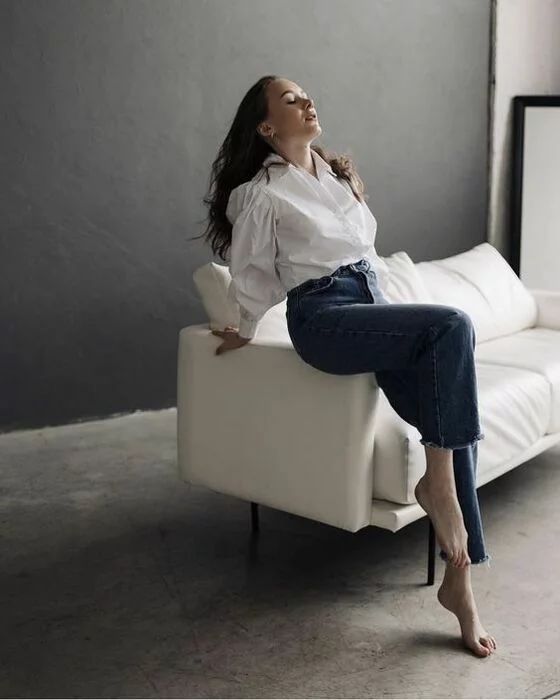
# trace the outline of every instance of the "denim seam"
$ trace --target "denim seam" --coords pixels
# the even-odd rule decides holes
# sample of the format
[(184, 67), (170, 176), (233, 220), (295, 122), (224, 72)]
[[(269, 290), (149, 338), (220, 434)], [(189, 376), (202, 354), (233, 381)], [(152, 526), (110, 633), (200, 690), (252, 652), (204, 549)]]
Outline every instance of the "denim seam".
[(369, 286), (368, 281), (367, 273), (366, 271), (362, 269), (361, 271), (363, 274), (362, 278), (362, 282), (365, 287), (367, 295), (371, 298), (371, 302), (375, 304), (375, 299), (373, 295)]
[[(458, 445), (447, 447), (444, 442), (441, 430), (441, 417), (439, 401), (439, 395), (437, 379), (437, 354), (435, 345), (432, 346), (432, 363), (434, 370), (435, 404), (438, 427), (439, 444), (424, 439), (420, 440), (421, 444), (444, 449), (460, 449), (468, 447), (472, 445), (477, 441), (485, 437), (484, 433), (481, 431), (471, 440), (465, 443)], [(431, 326), (427, 329), (429, 334), (436, 326)]]
[(441, 417), (440, 408), (439, 391), (438, 380), (437, 357), (437, 353), (435, 344), (432, 344), (432, 352), (433, 364), (434, 380), (435, 402), (436, 409), (437, 423), (437, 427), (439, 438), (440, 444), (443, 444), (443, 440), (441, 430)]
[(328, 332), (339, 333), (368, 334), (376, 333), (374, 334), (396, 335), (404, 337), (413, 337), (417, 334), (412, 334), (393, 331), (387, 331), (369, 330), (345, 328), (322, 327), (316, 325), (306, 324), (306, 329), (311, 330)]
[[(428, 441), (422, 436), (421, 444), (436, 447), (444, 448), (444, 447), (441, 429), (441, 418), (439, 394), (437, 364), (437, 354), (435, 344), (432, 344), (431, 351), (433, 375), (433, 383), (434, 389), (437, 424), (437, 429), (439, 440), (439, 445), (431, 441)], [(428, 335), (430, 335), (435, 327), (437, 326), (433, 325), (428, 327)]]
[(410, 448), (410, 439), (407, 437), (405, 437), (406, 462), (406, 472), (408, 484), (410, 484), (410, 466), (409, 462)]

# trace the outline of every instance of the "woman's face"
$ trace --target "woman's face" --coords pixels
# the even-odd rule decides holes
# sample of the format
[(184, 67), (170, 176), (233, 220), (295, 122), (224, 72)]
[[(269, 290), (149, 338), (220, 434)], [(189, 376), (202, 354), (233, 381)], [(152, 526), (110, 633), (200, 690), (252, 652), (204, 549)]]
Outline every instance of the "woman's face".
[(274, 133), (271, 143), (295, 141), (303, 143), (308, 143), (321, 134), (322, 130), (318, 120), (313, 100), (298, 84), (286, 79), (277, 79), (267, 85), (268, 116), (259, 126), (259, 132), (270, 140)]

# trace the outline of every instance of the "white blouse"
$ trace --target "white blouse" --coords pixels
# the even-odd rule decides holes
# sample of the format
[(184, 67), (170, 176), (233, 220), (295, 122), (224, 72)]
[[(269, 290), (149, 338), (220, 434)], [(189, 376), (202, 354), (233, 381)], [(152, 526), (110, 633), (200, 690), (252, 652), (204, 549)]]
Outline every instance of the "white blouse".
[[(319, 180), (304, 169), (290, 163), (277, 153), (269, 154), (252, 180), (241, 184), (231, 191), (225, 213), (233, 228), (229, 268), (232, 279), (227, 296), (238, 303), (240, 311), (239, 336), (252, 339), (263, 315), (272, 307), (285, 299), (289, 290), (307, 280), (330, 274), (343, 265), (367, 258), (375, 271), (380, 289), (385, 292), (388, 279), (388, 267), (375, 250), (377, 222), (366, 203), (358, 203), (347, 181), (337, 177), (330, 165), (311, 149)], [(272, 166), (269, 171), (270, 180), (267, 184), (264, 166), (272, 162), (283, 162), (286, 167)]]

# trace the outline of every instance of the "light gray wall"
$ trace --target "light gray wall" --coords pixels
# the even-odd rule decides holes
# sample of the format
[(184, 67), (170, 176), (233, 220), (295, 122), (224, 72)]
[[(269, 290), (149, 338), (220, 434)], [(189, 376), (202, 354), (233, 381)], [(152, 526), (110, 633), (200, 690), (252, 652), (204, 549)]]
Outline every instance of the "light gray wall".
[(318, 144), (353, 155), (370, 195), (369, 204), (379, 221), (378, 250), (383, 256), (404, 249), (417, 261), (456, 254), (486, 239), (487, 95), (490, 0), (363, 0), (343, 1), (211, 0), (4, 0), (0, 5), (1, 88), (10, 105), (1, 111), (0, 187), (2, 206), (0, 301), (1, 428), (43, 426), (126, 411), (175, 405), (177, 335), (180, 328), (206, 319), (190, 278), (195, 267), (213, 258), (201, 240), (189, 243), (188, 238), (201, 232), (210, 167), (244, 92), (262, 75), (273, 72), (295, 80), (314, 96), (324, 130)]
[(513, 98), (517, 95), (549, 95), (560, 94), (560, 0), (494, 0), (495, 10), (494, 54), (492, 65), (494, 88), (491, 94), (492, 115), (490, 129), (491, 136), (490, 159), (490, 192), (488, 212), (488, 240), (509, 260), (511, 255), (511, 199), (510, 195), (513, 159)]

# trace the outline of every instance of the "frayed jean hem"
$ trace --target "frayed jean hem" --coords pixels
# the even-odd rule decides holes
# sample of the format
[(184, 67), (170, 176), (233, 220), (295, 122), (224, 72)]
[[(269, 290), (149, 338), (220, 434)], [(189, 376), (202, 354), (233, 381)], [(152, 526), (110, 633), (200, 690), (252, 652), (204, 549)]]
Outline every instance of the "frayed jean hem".
[(422, 438), (419, 440), (420, 444), (427, 446), (432, 447), (443, 449), (460, 449), (472, 446), (476, 442), (485, 438), (485, 433), (479, 433), (475, 438), (470, 441), (465, 443), (453, 444), (439, 444), (435, 442)]

